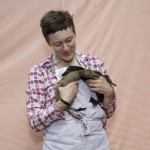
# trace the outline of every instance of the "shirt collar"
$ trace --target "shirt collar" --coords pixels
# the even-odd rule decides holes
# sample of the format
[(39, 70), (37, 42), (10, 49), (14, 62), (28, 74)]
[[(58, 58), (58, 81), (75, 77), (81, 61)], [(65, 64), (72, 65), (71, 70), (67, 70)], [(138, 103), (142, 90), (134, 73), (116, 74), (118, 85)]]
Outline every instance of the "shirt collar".
[[(54, 59), (54, 55), (52, 52), (52, 54), (48, 56), (45, 60), (40, 63), (41, 66), (44, 67), (50, 67), (55, 65)], [(88, 61), (88, 56), (87, 56), (82, 52), (76, 52), (76, 54), (80, 62), (81, 66), (85, 66), (86, 61)]]
[(52, 58), (53, 54), (52, 54), (48, 56), (45, 60), (40, 63), (40, 66), (45, 67), (49, 67), (53, 65), (52, 60)]

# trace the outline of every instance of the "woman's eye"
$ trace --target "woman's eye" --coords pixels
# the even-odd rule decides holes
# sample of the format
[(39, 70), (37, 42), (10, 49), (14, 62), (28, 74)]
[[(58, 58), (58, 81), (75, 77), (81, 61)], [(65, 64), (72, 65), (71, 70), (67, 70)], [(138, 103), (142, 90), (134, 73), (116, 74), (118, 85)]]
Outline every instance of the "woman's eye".
[(72, 40), (69, 40), (65, 42), (69, 43), (72, 42), (70, 41)]
[(67, 40), (67, 42), (71, 42), (71, 40)]
[(61, 46), (61, 43), (56, 43), (55, 46), (57, 47)]
[(67, 39), (66, 42), (68, 42), (68, 43), (72, 41), (72, 37), (71, 39)]

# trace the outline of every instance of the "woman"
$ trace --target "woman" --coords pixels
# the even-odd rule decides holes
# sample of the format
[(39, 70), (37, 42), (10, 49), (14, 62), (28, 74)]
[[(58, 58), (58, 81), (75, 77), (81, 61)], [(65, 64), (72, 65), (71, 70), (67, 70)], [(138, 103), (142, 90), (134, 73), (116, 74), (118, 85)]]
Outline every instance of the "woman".
[[(81, 80), (70, 83), (67, 86), (58, 88), (60, 95), (61, 99), (56, 103), (55, 94), (57, 87), (57, 82), (61, 79), (61, 75), (64, 73), (68, 66), (80, 66), (84, 68), (93, 70), (101, 72), (102, 74), (106, 74), (106, 70), (103, 63), (97, 58), (83, 53), (76, 52), (75, 29), (72, 16), (66, 11), (49, 11), (42, 17), (41, 22), (41, 27), (43, 35), (47, 42), (52, 48), (54, 53), (42, 62), (35, 66), (31, 68), (29, 75), (28, 90), (27, 89), (28, 96), (28, 100), (27, 105), (29, 122), (32, 128), (36, 131), (40, 131), (45, 129), (45, 132), (43, 146), (43, 150), (94, 150), (109, 150), (109, 143), (105, 131), (105, 125), (106, 119), (112, 116), (115, 110), (116, 104), (115, 97), (115, 93), (113, 87), (102, 77), (90, 79), (85, 82)], [(78, 112), (82, 118), (80, 120), (73, 117), (65, 111), (66, 103), (76, 108), (82, 107), (86, 107), (86, 110)], [(98, 105), (94, 106), (92, 104), (89, 100), (91, 96), (97, 99), (95, 92), (100, 93), (104, 95), (104, 101)]]

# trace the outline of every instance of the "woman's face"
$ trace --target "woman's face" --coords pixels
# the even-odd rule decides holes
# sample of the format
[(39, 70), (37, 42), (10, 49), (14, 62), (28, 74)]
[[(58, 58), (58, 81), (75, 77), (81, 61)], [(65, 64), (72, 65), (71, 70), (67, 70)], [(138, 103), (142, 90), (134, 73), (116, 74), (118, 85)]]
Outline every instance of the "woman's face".
[(67, 28), (66, 30), (59, 31), (52, 34), (49, 34), (48, 37), (49, 43), (52, 48), (53, 49), (56, 56), (59, 60), (60, 64), (62, 62), (68, 63), (72, 61), (75, 55), (76, 44), (75, 41), (75, 35), (72, 30), (71, 28)]

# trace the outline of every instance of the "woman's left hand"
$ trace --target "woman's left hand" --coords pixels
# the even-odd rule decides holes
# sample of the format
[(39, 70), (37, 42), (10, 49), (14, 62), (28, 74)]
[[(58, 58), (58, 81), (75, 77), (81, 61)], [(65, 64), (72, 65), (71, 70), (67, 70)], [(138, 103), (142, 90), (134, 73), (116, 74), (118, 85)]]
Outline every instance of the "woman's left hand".
[(111, 96), (114, 92), (114, 90), (112, 86), (108, 83), (104, 77), (100, 76), (101, 77), (95, 77), (94, 79), (90, 79), (86, 81), (87, 84), (91, 90), (91, 91), (103, 94), (106, 96)]

